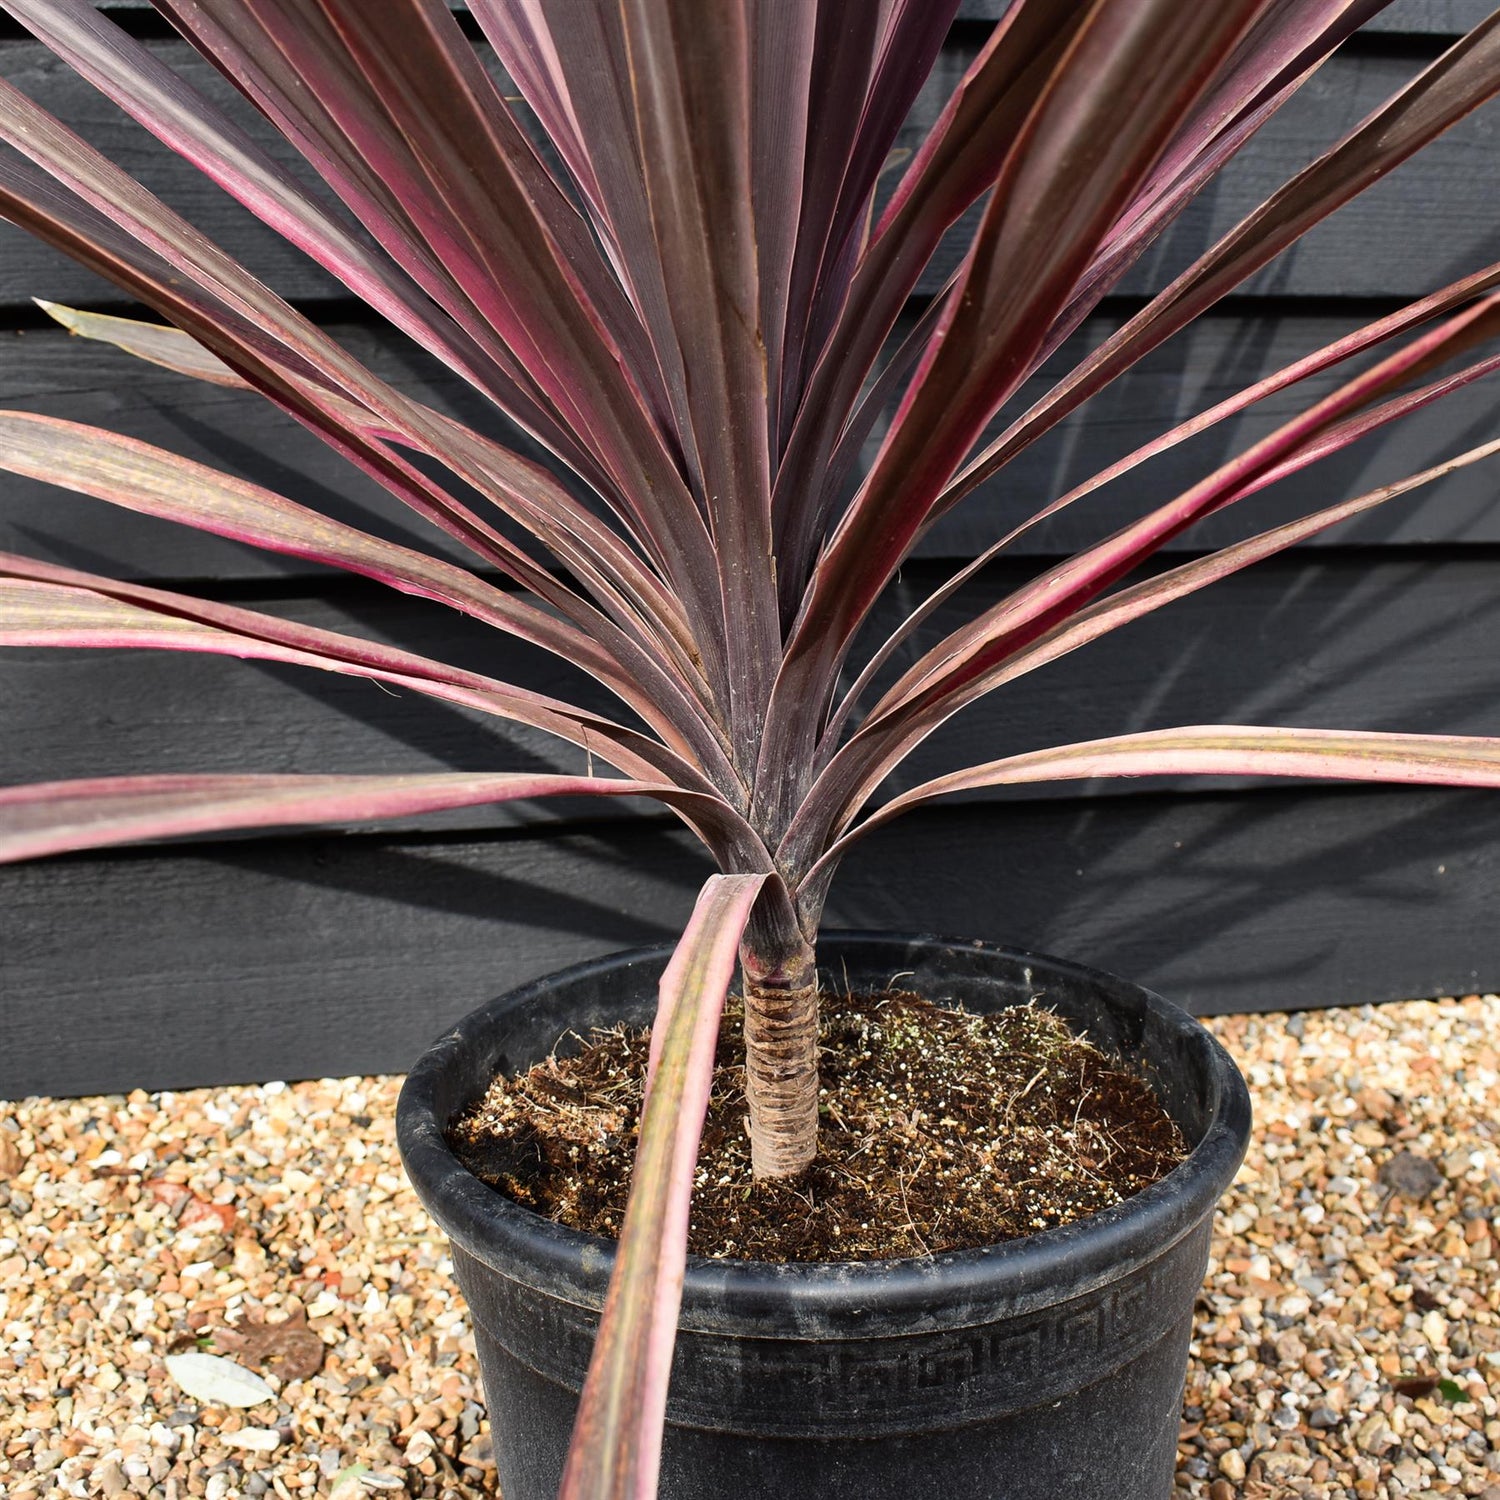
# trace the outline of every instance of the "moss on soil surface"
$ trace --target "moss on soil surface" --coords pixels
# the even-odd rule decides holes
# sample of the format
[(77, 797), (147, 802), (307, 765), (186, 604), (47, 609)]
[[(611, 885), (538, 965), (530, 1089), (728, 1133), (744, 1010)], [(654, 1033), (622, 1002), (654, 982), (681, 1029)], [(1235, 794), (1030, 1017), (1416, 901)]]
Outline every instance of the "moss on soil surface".
[[(1053, 1227), (1108, 1207), (1164, 1176), (1184, 1155), (1185, 1142), (1143, 1081), (1105, 1056), (1049, 1011), (1028, 1004), (986, 1016), (940, 1008), (909, 992), (874, 996), (825, 996), (821, 1027), (820, 1150), (814, 1165), (793, 1181), (756, 1182), (751, 1178), (739, 1013), (726, 1013), (695, 1187), (690, 1248), (697, 1255), (778, 1261), (853, 1260), (924, 1255), (991, 1244)], [(450, 1142), (472, 1171), (518, 1201), (571, 1226), (608, 1235), (618, 1233), (627, 1195), (650, 1034), (622, 1029), (592, 1034), (574, 1056), (547, 1060), (516, 1079), (497, 1079), (483, 1099), (450, 1127)]]

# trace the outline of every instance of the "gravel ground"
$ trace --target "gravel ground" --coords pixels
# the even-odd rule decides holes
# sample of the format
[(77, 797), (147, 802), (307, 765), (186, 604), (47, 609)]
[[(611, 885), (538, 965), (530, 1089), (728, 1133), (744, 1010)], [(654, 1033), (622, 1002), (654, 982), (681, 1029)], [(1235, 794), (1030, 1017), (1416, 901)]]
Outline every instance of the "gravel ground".
[[(391, 1125), (399, 1079), (368, 1078), (0, 1105), (0, 1491), (10, 1500), (47, 1496), (329, 1496), (347, 1500), (389, 1492), (454, 1500), (494, 1493), (472, 1342), (439, 1239), (402, 1178)], [(1500, 1180), (1500, 996), (1282, 1016), (1222, 1018), (1211, 1024), (1250, 1075), (1258, 1119), (1250, 1159), (1223, 1206), (1187, 1384), (1178, 1494), (1203, 1498), (1500, 1495), (1500, 1292), (1496, 1269)], [(226, 1357), (266, 1382), (259, 1404), (237, 1409), (191, 1395), (181, 1353)]]

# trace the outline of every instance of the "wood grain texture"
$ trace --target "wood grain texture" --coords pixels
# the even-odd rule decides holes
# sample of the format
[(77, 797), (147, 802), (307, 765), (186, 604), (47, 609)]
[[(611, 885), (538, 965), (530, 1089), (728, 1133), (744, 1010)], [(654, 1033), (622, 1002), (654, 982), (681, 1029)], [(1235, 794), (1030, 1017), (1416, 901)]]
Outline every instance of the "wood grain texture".
[[(402, 543), (468, 562), (464, 551), (258, 397), (197, 383), (56, 330), (0, 335), (0, 407), (37, 411), (122, 432), (250, 479), (319, 510)], [(1359, 317), (1248, 313), (1207, 318), (1143, 362), (944, 520), (920, 545), (920, 556), (972, 558), (1018, 519), (1163, 430), (1358, 325)], [(141, 580), (255, 583), (274, 578), (329, 578), (328, 570), (136, 515), (27, 480), (0, 475), (0, 549)], [(1174, 552), (1222, 544), (1254, 524), (1272, 524), (1422, 468), (1481, 440), (1493, 430), (1497, 382), (1491, 378), (1280, 484), (1239, 511), (1225, 512), (1171, 544)], [(1154, 462), (1029, 534), (1016, 549), (1020, 555), (1052, 555), (1087, 544), (1140, 512), (1145, 505), (1183, 489), (1335, 382), (1333, 371), (1272, 400)], [(1312, 545), (1357, 543), (1378, 550), (1441, 543), (1500, 544), (1500, 463), (1462, 471)], [(385, 379), (541, 456), (514, 433), (505, 433), (463, 383), (399, 339), (356, 324), (334, 324), (330, 331)], [(1117, 325), (1118, 317), (1099, 317), (1088, 324), (1018, 399), (1028, 402), (1074, 357)]]
[[(617, 826), (545, 838), (456, 841), (310, 838), (205, 846), (167, 860), (138, 852), (0, 869), (0, 1098), (402, 1070), (446, 1024), (504, 988), (605, 951), (671, 938), (706, 870), (685, 836), (655, 827)], [(1483, 793), (1284, 792), (1192, 799), (1144, 798), (921, 813), (850, 859), (835, 887), (829, 924), (970, 935), (1067, 955), (1145, 982), (1198, 1011), (1282, 1009), (1471, 990), (1500, 974), (1500, 929), (1494, 923), (1500, 800)]]
[[(1499, 107), (1479, 111), (1318, 229), (1246, 285), (1254, 293), (1307, 296), (1415, 295), (1500, 256), (1500, 228), (1473, 206), (1500, 197), (1500, 150), (1496, 150)], [(1419, 49), (1351, 53), (1334, 58), (1142, 259), (1122, 289), (1135, 293), (1157, 288), (1272, 190), (1415, 74), (1424, 53)], [(234, 253), (285, 296), (307, 299), (339, 293), (333, 280), (277, 239), (190, 167), (173, 157), (36, 43), (0, 42), (0, 73), (66, 121)], [(14, 228), (0, 225), (0, 309), (38, 295), (63, 302), (118, 300), (111, 288)], [(981, 42), (966, 35), (945, 50), (900, 139), (908, 148), (918, 142)], [(223, 80), (181, 42), (150, 43), (188, 78), (250, 125), (284, 162), (290, 158)], [(943, 285), (958, 251), (952, 246), (935, 259), (922, 284), (927, 291)]]
[[(1359, 552), (1278, 559), (1173, 606), (1021, 680), (961, 714), (905, 764), (888, 793), (962, 765), (1044, 745), (1196, 722), (1282, 723), (1342, 728), (1500, 734), (1500, 559), (1492, 555), (1395, 557), (1375, 564)], [(169, 772), (411, 772), (495, 769), (581, 771), (582, 756), (544, 736), (361, 681), (298, 669), (176, 653), (33, 650), (0, 652), (0, 785), (72, 776)], [(456, 632), (445, 612), (356, 585), (334, 597), (248, 599), (275, 612), (430, 653), (447, 648), (462, 666), (495, 668), (493, 638), (476, 626)], [(512, 827), (638, 815), (641, 805), (571, 799), (543, 807), (521, 804), (442, 815), (445, 828)], [(921, 632), (926, 645), (1024, 576), (1016, 566), (981, 581)], [(516, 653), (502, 665), (523, 685), (554, 693), (580, 693), (577, 677), (539, 653)], [(972, 795), (980, 801), (1129, 793), (1139, 782), (993, 790)], [(896, 606), (923, 597), (941, 573), (923, 565), (909, 571), (877, 623), (894, 624)], [(582, 687), (582, 696), (608, 708), (603, 692)], [(1203, 796), (1210, 782), (1177, 783)]]

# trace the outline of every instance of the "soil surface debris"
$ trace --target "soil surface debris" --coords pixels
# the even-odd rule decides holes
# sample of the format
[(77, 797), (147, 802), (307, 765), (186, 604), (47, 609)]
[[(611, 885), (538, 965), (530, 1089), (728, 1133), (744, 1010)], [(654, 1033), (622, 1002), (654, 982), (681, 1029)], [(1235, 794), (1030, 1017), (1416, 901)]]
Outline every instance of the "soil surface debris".
[[(1020, 1005), (987, 1015), (939, 1007), (908, 991), (874, 996), (824, 995), (820, 1028), (820, 1139), (818, 1159), (794, 1180), (755, 1181), (751, 1173), (738, 1002), (726, 1010), (694, 1193), (689, 1249), (698, 1256), (780, 1261), (847, 1261), (920, 1256), (993, 1244), (1054, 1227), (1114, 1205), (1169, 1173), (1186, 1152), (1183, 1139), (1142, 1078), (1110, 1059), (1041, 1005)], [(628, 1195), (650, 1033), (620, 1028), (592, 1034), (574, 1055), (548, 1059), (516, 1079), (498, 1078), (483, 1099), (450, 1127), (450, 1141), (472, 1171), (518, 1201), (572, 1228), (617, 1235)]]

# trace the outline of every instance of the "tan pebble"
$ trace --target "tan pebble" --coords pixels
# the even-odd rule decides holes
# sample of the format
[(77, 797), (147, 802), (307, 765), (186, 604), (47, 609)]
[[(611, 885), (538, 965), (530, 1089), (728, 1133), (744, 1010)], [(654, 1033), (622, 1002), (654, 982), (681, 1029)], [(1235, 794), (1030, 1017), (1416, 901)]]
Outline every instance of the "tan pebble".
[(0, 1129), (0, 1179), (9, 1179), (19, 1175), (23, 1168), (24, 1160), (14, 1137), (8, 1130)]
[(1210, 1500), (1235, 1500), (1236, 1490), (1228, 1479), (1222, 1477), (1213, 1481), (1209, 1489)]
[(1243, 1481), (1246, 1476), (1246, 1467), (1243, 1459), (1237, 1449), (1231, 1447), (1220, 1456), (1218, 1466), (1221, 1473), (1225, 1478), (1235, 1483)]

